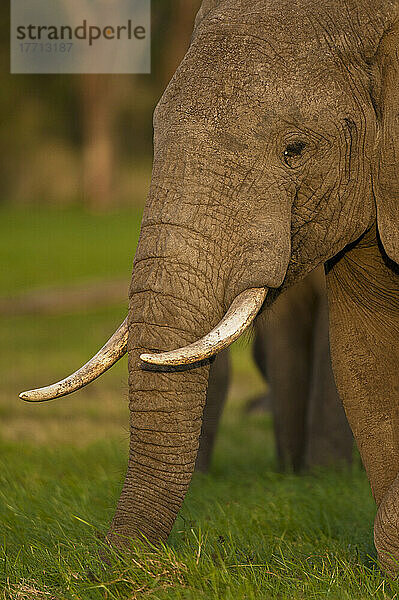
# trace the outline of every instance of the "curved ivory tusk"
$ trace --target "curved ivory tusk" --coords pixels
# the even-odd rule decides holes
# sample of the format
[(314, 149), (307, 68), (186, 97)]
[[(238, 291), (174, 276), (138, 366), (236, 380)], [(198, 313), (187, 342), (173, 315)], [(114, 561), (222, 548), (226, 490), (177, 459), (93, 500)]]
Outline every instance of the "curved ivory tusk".
[(211, 332), (201, 339), (190, 345), (180, 349), (168, 352), (157, 354), (142, 354), (140, 357), (143, 362), (154, 365), (163, 366), (182, 366), (195, 363), (200, 362), (213, 356), (222, 351), (239, 338), (242, 333), (248, 328), (255, 318), (260, 310), (267, 296), (267, 288), (253, 288), (245, 291), (235, 298), (226, 314), (220, 323)]
[(72, 393), (80, 389), (89, 384), (100, 376), (111, 367), (126, 354), (127, 350), (128, 332), (128, 322), (126, 318), (121, 326), (95, 356), (76, 372), (63, 380), (50, 386), (21, 393), (19, 397), (24, 401), (33, 402), (42, 402), (58, 398)]

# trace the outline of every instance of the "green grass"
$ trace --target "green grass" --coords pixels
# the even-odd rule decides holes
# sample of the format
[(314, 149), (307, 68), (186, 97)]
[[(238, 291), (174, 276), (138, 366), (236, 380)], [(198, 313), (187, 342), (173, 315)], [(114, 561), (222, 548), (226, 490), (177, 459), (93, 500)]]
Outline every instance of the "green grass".
[[(95, 556), (102, 545), (98, 538), (105, 533), (121, 486), (126, 459), (125, 444), (102, 441), (77, 450), (69, 445), (52, 448), (23, 445), (23, 453), (11, 444), (2, 444), (3, 465), (1, 470), (2, 496), (2, 524), (4, 528), (3, 583), (18, 599), (17, 591), (24, 584), (36, 590), (47, 591), (62, 599), (135, 598), (144, 593), (150, 598), (232, 598), (346, 598), (392, 598), (397, 586), (384, 581), (369, 555), (373, 553), (370, 525), (374, 510), (363, 473), (357, 470), (352, 473), (322, 472), (301, 477), (276, 474), (271, 454), (270, 425), (267, 419), (250, 417), (244, 429), (237, 427), (237, 417), (226, 417), (212, 472), (209, 476), (196, 475), (191, 489), (172, 534), (169, 547), (159, 552), (136, 551), (132, 557), (113, 557), (113, 566), (104, 571)], [(90, 580), (88, 572), (96, 575), (97, 581)]]
[[(0, 598), (10, 600), (185, 599), (286, 599), (303, 600), (327, 598), (351, 600), (375, 598), (379, 600), (398, 597), (399, 585), (383, 577), (376, 565), (371, 531), (375, 509), (364, 472), (357, 466), (350, 471), (322, 470), (303, 476), (276, 473), (270, 417), (244, 415), (243, 404), (262, 389), (262, 383), (250, 360), (248, 344), (244, 341), (233, 349), (234, 379), (210, 475), (196, 475), (167, 547), (155, 552), (137, 547), (130, 556), (113, 555), (110, 567), (104, 568), (97, 557), (123, 482), (127, 458), (128, 428), (126, 361), (119, 364), (102, 379), (70, 398), (39, 406), (24, 405), (16, 399), (20, 390), (64, 376), (94, 353), (125, 313), (125, 305), (89, 313), (47, 317), (16, 317), (1, 320), (0, 387)], [(138, 211), (107, 216), (90, 216), (76, 209), (66, 212), (13, 210), (9, 208), (0, 210), (0, 248), (3, 268), (0, 280), (0, 293), (35, 287), (72, 283), (83, 279), (129, 275), (140, 218)]]
[(41, 208), (24, 207), (18, 210), (8, 206), (0, 207), (0, 253), (1, 259), (0, 282), (0, 293), (8, 293), (32, 287), (57, 285), (82, 280), (126, 276), (129, 281), (135, 247), (137, 243), (141, 218), (141, 212), (138, 208), (117, 213), (93, 215), (79, 209), (53, 210)]

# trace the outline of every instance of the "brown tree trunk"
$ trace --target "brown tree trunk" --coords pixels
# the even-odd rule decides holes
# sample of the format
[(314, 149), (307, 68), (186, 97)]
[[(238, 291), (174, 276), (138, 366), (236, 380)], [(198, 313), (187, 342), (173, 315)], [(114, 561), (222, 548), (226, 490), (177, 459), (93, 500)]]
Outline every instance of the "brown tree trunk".
[(115, 112), (113, 79), (106, 75), (83, 75), (80, 81), (80, 90), (82, 106), (83, 146), (83, 179), (84, 203), (90, 210), (101, 211), (109, 209), (115, 200), (113, 189), (114, 156), (115, 152), (114, 143), (114, 118)]

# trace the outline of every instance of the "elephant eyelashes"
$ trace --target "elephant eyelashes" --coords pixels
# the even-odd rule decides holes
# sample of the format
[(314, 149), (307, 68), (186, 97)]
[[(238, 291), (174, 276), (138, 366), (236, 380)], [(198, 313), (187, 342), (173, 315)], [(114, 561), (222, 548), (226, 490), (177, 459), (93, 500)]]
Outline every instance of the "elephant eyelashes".
[(301, 158), (304, 148), (305, 150), (306, 144), (301, 141), (296, 141), (289, 144), (286, 148), (284, 152), (284, 160), (285, 164), (291, 168), (295, 168), (299, 162), (297, 161)]

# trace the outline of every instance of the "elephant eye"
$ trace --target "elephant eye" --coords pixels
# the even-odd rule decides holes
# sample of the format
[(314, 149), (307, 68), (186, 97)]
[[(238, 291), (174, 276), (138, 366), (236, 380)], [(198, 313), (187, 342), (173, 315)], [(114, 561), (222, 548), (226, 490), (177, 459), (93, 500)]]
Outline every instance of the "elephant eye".
[(298, 160), (302, 155), (304, 148), (305, 150), (306, 144), (301, 141), (296, 141), (289, 144), (286, 148), (284, 152), (284, 160), (285, 164), (291, 168), (295, 168), (297, 166)]

